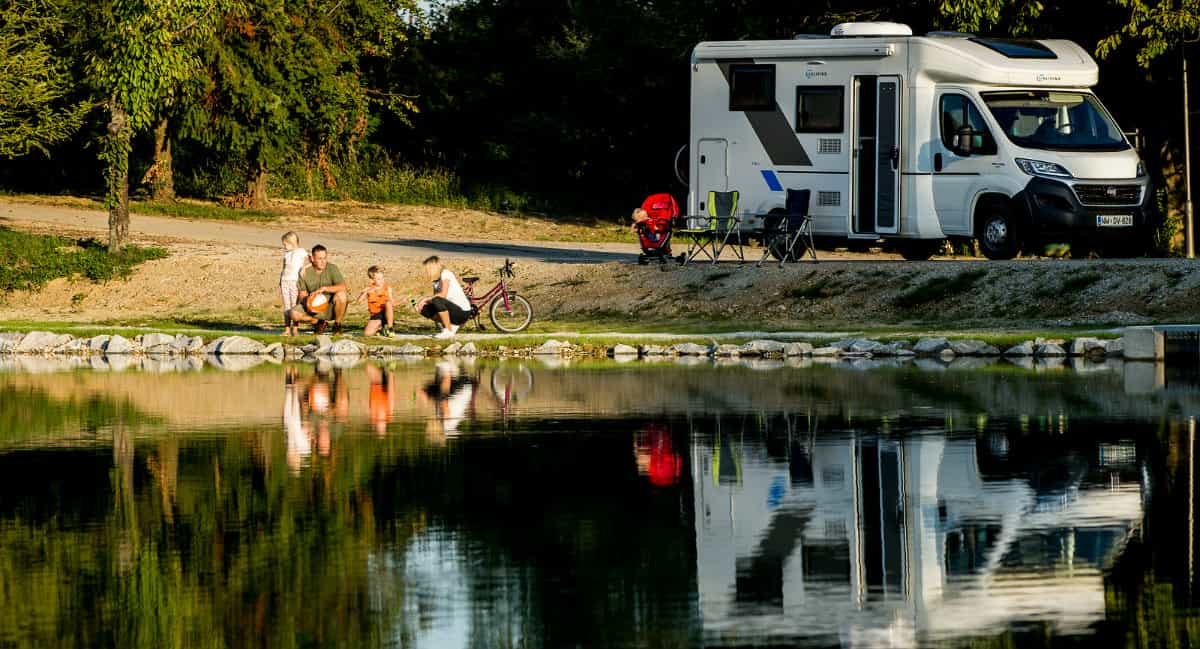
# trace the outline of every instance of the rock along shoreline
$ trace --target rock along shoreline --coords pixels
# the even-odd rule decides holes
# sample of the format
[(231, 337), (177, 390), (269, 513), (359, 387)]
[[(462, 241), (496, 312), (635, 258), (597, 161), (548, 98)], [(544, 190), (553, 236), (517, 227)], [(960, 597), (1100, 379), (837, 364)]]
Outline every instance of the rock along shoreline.
[(934, 337), (884, 342), (865, 338), (850, 338), (816, 346), (807, 342), (785, 342), (767, 339), (753, 340), (741, 345), (687, 342), (669, 345), (641, 344), (600, 345), (548, 339), (537, 346), (480, 348), (473, 342), (452, 342), (447, 345), (368, 345), (352, 339), (318, 336), (308, 344), (263, 343), (244, 336), (223, 336), (208, 341), (194, 336), (148, 333), (129, 338), (114, 333), (81, 338), (65, 334), (35, 331), (0, 333), (0, 354), (42, 356), (110, 357), (131, 356), (162, 357), (265, 357), (277, 360), (318, 360), (324, 358), (369, 358), (380, 359), (455, 356), (608, 358), (621, 359), (683, 357), (720, 359), (725, 358), (936, 358), (947, 362), (957, 358), (1035, 358), (1044, 359), (1074, 357), (1097, 359), (1124, 356), (1124, 338), (1105, 340), (1092, 337), (1069, 339), (1030, 339), (1002, 350), (981, 340)]

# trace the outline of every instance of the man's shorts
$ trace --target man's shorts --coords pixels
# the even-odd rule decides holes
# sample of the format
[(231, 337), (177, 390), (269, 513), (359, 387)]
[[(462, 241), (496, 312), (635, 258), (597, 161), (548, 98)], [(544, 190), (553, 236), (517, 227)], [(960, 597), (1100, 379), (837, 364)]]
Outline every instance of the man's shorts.
[(305, 315), (320, 320), (325, 320), (330, 321), (334, 320), (335, 316), (332, 299), (326, 308), (319, 312), (314, 313), (307, 310), (304, 304), (304, 300), (300, 300), (292, 309), (293, 313)]
[(378, 321), (385, 324), (387, 323), (386, 310), (382, 309), (380, 311), (370, 314), (368, 322), (373, 321)]

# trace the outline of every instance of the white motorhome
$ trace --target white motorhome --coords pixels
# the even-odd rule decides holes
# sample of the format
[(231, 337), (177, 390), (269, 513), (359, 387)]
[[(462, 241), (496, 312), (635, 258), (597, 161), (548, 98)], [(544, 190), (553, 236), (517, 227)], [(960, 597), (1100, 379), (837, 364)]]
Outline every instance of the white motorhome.
[(1067, 40), (1018, 41), (942, 32), (915, 38), (908, 26), (891, 23), (851, 23), (835, 26), (830, 37), (761, 41), (708, 42), (697, 45), (692, 56), (689, 214), (705, 214), (709, 191), (738, 191), (742, 230), (754, 230), (766, 213), (783, 208), (787, 189), (809, 189), (813, 232), (817, 237), (870, 241), (889, 238), (907, 259), (927, 259), (946, 238), (976, 239), (989, 259), (1012, 258), (1026, 242), (1088, 240), (1101, 243), (1141, 241), (1151, 226), (1154, 199), (1142, 161), (1106, 109), (1089, 89), (1098, 82), (1098, 66), (1085, 50)]

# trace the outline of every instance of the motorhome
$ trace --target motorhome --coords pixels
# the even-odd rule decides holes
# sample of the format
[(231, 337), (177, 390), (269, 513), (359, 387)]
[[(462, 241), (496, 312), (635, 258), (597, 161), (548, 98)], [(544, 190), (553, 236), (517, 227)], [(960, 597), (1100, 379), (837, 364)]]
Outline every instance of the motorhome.
[(884, 240), (910, 259), (927, 259), (948, 239), (976, 239), (982, 252), (991, 259), (1007, 259), (1038, 242), (1079, 240), (1101, 245), (1142, 241), (1152, 226), (1154, 198), (1143, 162), (1091, 88), (1098, 82), (1098, 66), (1085, 50), (1068, 40), (1011, 40), (947, 32), (914, 37), (909, 27), (894, 23), (851, 23), (835, 26), (830, 36), (777, 40), (700, 43), (692, 55), (688, 214), (707, 214), (710, 192), (738, 192), (739, 227), (747, 233), (760, 226), (764, 215), (783, 208), (787, 189), (809, 189), (813, 235), (862, 243)]

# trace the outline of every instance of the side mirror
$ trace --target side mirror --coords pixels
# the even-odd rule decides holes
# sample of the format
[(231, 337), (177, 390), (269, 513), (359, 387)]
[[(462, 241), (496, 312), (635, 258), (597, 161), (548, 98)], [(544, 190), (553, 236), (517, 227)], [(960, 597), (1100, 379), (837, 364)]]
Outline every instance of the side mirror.
[(959, 128), (956, 134), (956, 153), (963, 156), (969, 156), (971, 154), (975, 132), (968, 126), (964, 126)]

